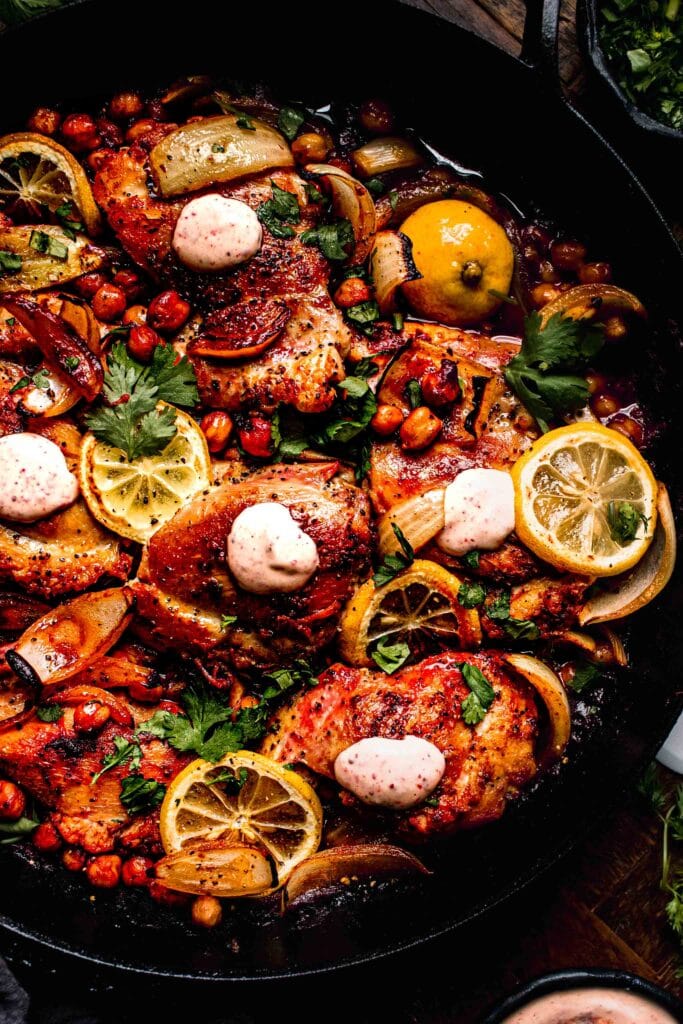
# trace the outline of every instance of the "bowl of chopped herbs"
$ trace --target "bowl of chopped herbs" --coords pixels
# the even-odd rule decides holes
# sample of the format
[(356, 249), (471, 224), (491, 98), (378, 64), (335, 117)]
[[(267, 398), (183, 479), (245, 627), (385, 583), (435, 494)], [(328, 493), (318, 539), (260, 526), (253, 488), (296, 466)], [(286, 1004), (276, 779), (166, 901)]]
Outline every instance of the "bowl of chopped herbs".
[(584, 46), (595, 71), (636, 124), (656, 135), (683, 140), (683, 0), (585, 0), (580, 9)]

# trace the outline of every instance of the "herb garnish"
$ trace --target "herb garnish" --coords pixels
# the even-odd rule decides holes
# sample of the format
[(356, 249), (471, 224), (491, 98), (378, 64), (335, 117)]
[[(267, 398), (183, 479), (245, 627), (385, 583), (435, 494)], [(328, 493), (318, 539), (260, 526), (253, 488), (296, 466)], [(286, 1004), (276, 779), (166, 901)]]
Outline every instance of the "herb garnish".
[(582, 661), (575, 666), (574, 673), (571, 677), (567, 679), (567, 684), (575, 693), (581, 693), (603, 677), (601, 671), (593, 664), (586, 661)]
[(32, 384), (36, 387), (42, 390), (49, 390), (51, 385), (49, 377), (49, 371), (43, 367), (38, 370), (31, 376), (24, 376), (17, 381), (10, 389), (9, 393), (13, 393), (31, 385)]
[(294, 237), (295, 233), (294, 229), (288, 225), (299, 223), (300, 219), (300, 210), (297, 198), (294, 194), (281, 188), (271, 179), (272, 198), (259, 205), (256, 212), (259, 219), (274, 237), (285, 239)]
[(55, 209), (55, 216), (60, 220), (60, 225), (64, 233), (69, 239), (74, 240), (78, 231), (82, 231), (84, 226), (82, 222), (77, 219), (76, 212), (71, 201), (67, 200)]
[(471, 692), (461, 703), (464, 724), (475, 725), (483, 720), (495, 697), (495, 692), (490, 683), (478, 667), (469, 663), (459, 663), (459, 667), (464, 680)]
[(639, 511), (629, 502), (620, 502), (610, 501), (607, 510), (607, 521), (612, 539), (621, 546), (625, 546), (635, 539), (639, 528), (642, 522), (646, 535), (649, 522), (649, 518)]
[(236, 125), (241, 128), (247, 130), (251, 131), (255, 131), (257, 129), (248, 115), (244, 113), (240, 113), (240, 115), (236, 119)]
[(414, 562), (414, 550), (397, 524), (392, 521), (392, 528), (402, 550), (386, 555), (372, 578), (376, 587), (382, 587)]
[(403, 642), (392, 644), (389, 637), (383, 636), (378, 642), (370, 653), (373, 661), (386, 673), (391, 675), (395, 672), (407, 661), (411, 653), (410, 648), (407, 643)]
[(399, 199), (399, 194), (397, 190), (391, 190), (388, 195), (392, 211), (396, 211)]
[(469, 609), (474, 608), (482, 604), (486, 597), (486, 589), (481, 583), (464, 581), (460, 586), (458, 592), (458, 603), (464, 608)]
[(309, 664), (303, 659), (297, 659), (291, 666), (277, 669), (265, 674), (263, 678), (270, 683), (263, 691), (263, 699), (269, 700), (280, 695), (287, 690), (298, 685), (304, 685), (313, 686), (317, 685), (318, 681)]
[[(646, 771), (638, 788), (641, 794), (651, 805), (662, 823), (662, 867), (660, 887), (670, 897), (665, 909), (669, 924), (678, 937), (683, 951), (683, 869), (674, 861), (673, 844), (683, 843), (683, 783), (676, 786), (670, 806), (665, 810), (668, 799), (666, 791), (661, 782), (658, 768), (653, 762)], [(676, 972), (676, 977), (683, 977), (683, 964)]]
[(221, 617), (220, 626), (221, 630), (226, 630), (236, 622), (237, 622), (237, 615), (231, 614), (226, 614)]
[(166, 786), (153, 779), (147, 778), (138, 772), (134, 772), (122, 780), (120, 795), (121, 802), (131, 816), (149, 811), (163, 800), (166, 790)]
[(4, 822), (0, 823), (0, 845), (8, 845), (13, 844), (25, 838), (34, 832), (40, 823), (34, 817), (23, 816), (14, 822)]
[(101, 770), (93, 776), (90, 785), (95, 785), (104, 773), (115, 767), (130, 761), (130, 768), (134, 771), (138, 770), (142, 757), (142, 752), (136, 737), (129, 741), (122, 736), (114, 736), (113, 741), (115, 750), (103, 758)]
[(540, 314), (534, 310), (525, 320), (525, 335), (520, 352), (511, 360), (505, 370), (505, 380), (535, 419), (543, 432), (549, 431), (549, 422), (584, 407), (588, 403), (589, 393), (585, 378), (576, 375), (588, 367), (589, 363), (602, 347), (604, 340), (602, 328), (585, 320), (574, 320), (559, 313), (553, 314), (543, 328)]
[(410, 379), (405, 387), (405, 392), (410, 406), (413, 410), (423, 405), (424, 404), (421, 386), (417, 379)]
[(64, 711), (62, 707), (57, 704), (39, 706), (36, 710), (37, 718), (41, 721), (47, 723), (53, 723), (58, 721), (63, 717)]
[(0, 250), (0, 272), (3, 274), (9, 274), (18, 272), (22, 266), (22, 258), (18, 255), (4, 250)]
[(292, 141), (296, 136), (305, 119), (305, 115), (293, 107), (283, 107), (279, 112), (277, 121), (278, 127), (288, 140)]
[(480, 552), (477, 550), (471, 550), (462, 557), (462, 561), (465, 566), (472, 570), (476, 570), (479, 568)]
[(374, 323), (382, 317), (376, 300), (368, 300), (350, 307), (344, 311), (346, 319), (355, 327), (370, 337), (374, 332)]
[(520, 640), (535, 640), (540, 636), (540, 632), (536, 624), (532, 621), (512, 618), (510, 612), (510, 591), (503, 591), (484, 609), (490, 620), (497, 623), (511, 639)]
[(343, 261), (348, 258), (355, 241), (352, 225), (347, 219), (341, 219), (332, 224), (322, 226), (304, 231), (301, 235), (301, 241), (306, 245), (315, 245), (328, 260), (335, 261)]
[(68, 259), (69, 251), (67, 245), (45, 232), (38, 230), (32, 230), (29, 240), (29, 247), (42, 254), (45, 254), (63, 262)]
[(312, 182), (306, 182), (305, 185), (306, 192), (309, 202), (317, 204), (324, 201), (325, 197), (319, 188)]
[(216, 775), (205, 781), (209, 785), (221, 783), (229, 792), (236, 793), (242, 789), (248, 778), (247, 768), (241, 767), (236, 774), (232, 769), (225, 768), (219, 771)]
[(157, 403), (161, 400), (177, 405), (191, 407), (197, 403), (198, 395), (194, 370), (185, 355), (176, 363), (177, 354), (171, 346), (157, 345), (153, 353), (151, 364), (146, 366), (130, 357), (123, 342), (116, 342), (110, 353), (104, 379), (104, 396), (107, 404), (85, 417), (87, 425), (97, 438), (123, 450), (130, 460), (146, 455), (153, 455), (163, 450), (177, 433), (175, 409), (167, 407), (157, 411)]
[(386, 190), (386, 185), (376, 176), (365, 181), (365, 186), (372, 196), (382, 196)]

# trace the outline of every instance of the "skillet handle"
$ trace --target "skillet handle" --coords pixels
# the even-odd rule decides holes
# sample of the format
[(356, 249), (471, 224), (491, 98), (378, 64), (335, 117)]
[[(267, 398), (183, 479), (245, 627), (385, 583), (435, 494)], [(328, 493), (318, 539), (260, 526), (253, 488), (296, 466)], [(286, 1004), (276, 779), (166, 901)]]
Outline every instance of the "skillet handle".
[(560, 0), (527, 0), (527, 9), (520, 59), (537, 72), (543, 84), (561, 93), (561, 86), (558, 62), (558, 33), (560, 14)]

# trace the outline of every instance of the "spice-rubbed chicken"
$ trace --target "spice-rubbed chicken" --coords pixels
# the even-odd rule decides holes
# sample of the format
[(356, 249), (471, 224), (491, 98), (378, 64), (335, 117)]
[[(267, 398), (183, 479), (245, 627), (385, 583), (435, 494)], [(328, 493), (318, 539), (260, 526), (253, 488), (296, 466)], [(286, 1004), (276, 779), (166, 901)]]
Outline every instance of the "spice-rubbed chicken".
[[(318, 686), (298, 697), (274, 716), (261, 752), (284, 763), (301, 762), (325, 776), (334, 777), (334, 762), (340, 753), (363, 738), (377, 736), (399, 739), (406, 735), (418, 736), (436, 745), (446, 758), (445, 772), (435, 795), (436, 806), (423, 804), (399, 817), (400, 829), (421, 836), (484, 824), (501, 816), (507, 803), (538, 772), (534, 752), (538, 723), (538, 713), (531, 688), (512, 674), (499, 653), (463, 653), (447, 652), (390, 675), (363, 669), (352, 669), (338, 662), (321, 674)], [(465, 662), (480, 669), (492, 684), (496, 696), (484, 720), (475, 729), (464, 723), (461, 704), (471, 694), (459, 666)]]

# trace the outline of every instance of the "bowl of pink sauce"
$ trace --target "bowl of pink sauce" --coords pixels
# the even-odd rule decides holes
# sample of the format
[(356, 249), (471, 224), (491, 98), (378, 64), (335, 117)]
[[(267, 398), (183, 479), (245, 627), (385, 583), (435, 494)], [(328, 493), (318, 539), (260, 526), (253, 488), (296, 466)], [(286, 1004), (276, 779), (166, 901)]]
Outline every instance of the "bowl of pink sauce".
[(568, 970), (547, 975), (530, 982), (499, 1005), (482, 1024), (683, 1024), (683, 1003), (672, 994), (642, 978), (625, 972), (601, 970)]

